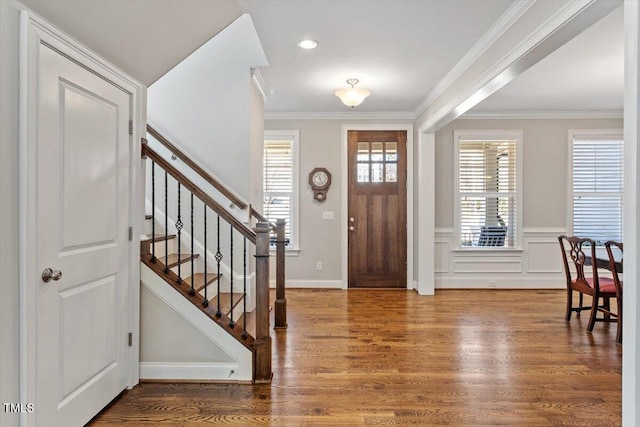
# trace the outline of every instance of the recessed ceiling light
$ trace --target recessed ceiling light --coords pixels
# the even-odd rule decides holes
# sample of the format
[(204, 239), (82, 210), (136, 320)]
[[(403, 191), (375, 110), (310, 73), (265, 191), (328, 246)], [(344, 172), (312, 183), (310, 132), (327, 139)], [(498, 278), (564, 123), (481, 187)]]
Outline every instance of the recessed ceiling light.
[(318, 42), (314, 40), (310, 39), (306, 39), (297, 43), (297, 46), (304, 49), (313, 49), (318, 46)]

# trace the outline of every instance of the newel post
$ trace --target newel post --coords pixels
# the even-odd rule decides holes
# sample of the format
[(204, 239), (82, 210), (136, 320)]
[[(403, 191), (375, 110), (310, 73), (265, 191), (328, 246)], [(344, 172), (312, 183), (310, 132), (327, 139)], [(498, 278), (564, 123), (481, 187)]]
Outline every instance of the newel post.
[(275, 307), (275, 329), (287, 329), (287, 324), (286, 302), (285, 293), (285, 226), (286, 222), (283, 218), (276, 221), (276, 294)]
[(254, 230), (256, 234), (256, 247), (255, 251), (256, 265), (256, 334), (254, 342), (254, 371), (253, 375), (254, 383), (270, 383), (272, 377), (271, 356), (271, 343), (269, 319), (269, 283), (270, 279), (269, 275), (270, 239), (270, 226), (268, 222), (258, 222)]

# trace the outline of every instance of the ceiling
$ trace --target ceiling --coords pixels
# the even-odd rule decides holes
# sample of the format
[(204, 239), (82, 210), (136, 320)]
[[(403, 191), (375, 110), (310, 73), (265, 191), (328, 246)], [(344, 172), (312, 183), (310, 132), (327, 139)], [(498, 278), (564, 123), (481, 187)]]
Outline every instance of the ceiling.
[[(265, 114), (308, 113), (334, 113), (351, 111), (332, 94), (338, 89), (347, 87), (346, 78), (358, 78), (360, 87), (370, 90), (372, 95), (355, 109), (361, 113), (379, 113), (383, 112), (415, 114), (418, 107), (436, 86), (513, 2), (509, 0), (485, 0), (479, 1), (457, 0), (379, 0), (375, 1), (339, 0), (328, 2), (324, 0), (239, 0), (242, 10), (251, 15), (269, 62), (269, 67), (261, 68), (261, 72), (271, 93), (265, 104)], [(621, 111), (623, 103), (623, 13), (620, 7), (609, 15), (528, 70), (498, 92), (475, 107), (470, 113), (541, 111)], [(295, 46), (303, 38), (314, 38), (319, 44), (316, 49), (307, 51)]]
[(519, 76), (509, 84), (474, 108), (470, 113), (487, 113), (491, 112), (516, 114), (520, 112), (561, 112), (605, 114), (621, 115), (623, 107), (624, 83), (624, 48), (623, 7), (621, 6), (560, 48)]
[(151, 84), (241, 15), (242, 12), (236, 0), (197, 1), (190, 0), (187, 8), (184, 0), (19, 0), (27, 7), (76, 39), (147, 86)]
[[(351, 111), (332, 94), (338, 89), (347, 87), (346, 78), (359, 78), (359, 86), (370, 90), (373, 94), (353, 111), (361, 113), (393, 113), (415, 117), (419, 106), (436, 86), (512, 4), (513, 0), (159, 0), (20, 0), (28, 7), (143, 83), (149, 85), (245, 12), (251, 15), (270, 65), (260, 69), (270, 93), (265, 105), (266, 116), (291, 113), (346, 113)], [(540, 111), (603, 112), (621, 113), (623, 101), (623, 13), (621, 7), (525, 72), (499, 91), (476, 106), (467, 115)], [(317, 49), (306, 51), (296, 47), (297, 41), (309, 37), (319, 41)]]

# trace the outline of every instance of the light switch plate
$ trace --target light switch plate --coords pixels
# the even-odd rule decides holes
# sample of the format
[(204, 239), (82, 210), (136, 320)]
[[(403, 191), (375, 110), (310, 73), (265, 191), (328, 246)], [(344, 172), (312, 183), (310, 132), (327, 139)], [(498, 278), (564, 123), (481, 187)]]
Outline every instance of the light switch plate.
[(323, 211), (323, 219), (326, 220), (333, 220), (334, 218), (334, 211)]

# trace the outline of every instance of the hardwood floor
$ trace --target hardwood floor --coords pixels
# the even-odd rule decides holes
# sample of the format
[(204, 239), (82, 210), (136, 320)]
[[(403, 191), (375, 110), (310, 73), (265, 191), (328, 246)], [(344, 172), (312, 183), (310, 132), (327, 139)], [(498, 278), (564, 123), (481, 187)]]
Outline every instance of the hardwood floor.
[(621, 347), (615, 344), (616, 324), (597, 324), (592, 335), (585, 331), (589, 316), (573, 317), (569, 324), (564, 321), (565, 291), (535, 290), (439, 290), (435, 297), (421, 297), (412, 291), (388, 290), (287, 290), (288, 329), (272, 333), (274, 347), (273, 362), (274, 377), (271, 386), (204, 384), (144, 383), (124, 393), (92, 421), (93, 426), (140, 425), (192, 425), (217, 423), (293, 425), (453, 425), (464, 426), (497, 425), (537, 426), (570, 425), (617, 426), (621, 424)]

